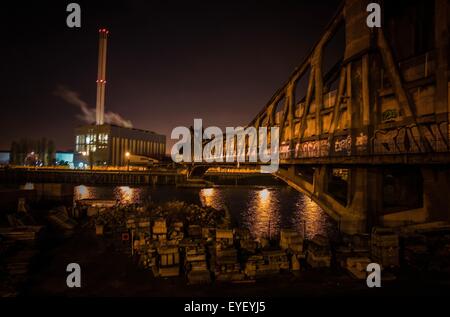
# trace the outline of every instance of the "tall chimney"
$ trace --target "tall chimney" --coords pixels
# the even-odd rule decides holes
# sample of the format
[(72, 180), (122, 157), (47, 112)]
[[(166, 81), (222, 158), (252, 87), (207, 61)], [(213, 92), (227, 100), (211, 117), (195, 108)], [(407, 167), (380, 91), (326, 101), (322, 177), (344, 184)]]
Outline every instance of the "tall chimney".
[(106, 62), (107, 42), (107, 38), (109, 31), (106, 29), (99, 29), (99, 44), (98, 65), (97, 88), (96, 111), (96, 124), (100, 125), (104, 124), (104, 105), (105, 97), (106, 75)]

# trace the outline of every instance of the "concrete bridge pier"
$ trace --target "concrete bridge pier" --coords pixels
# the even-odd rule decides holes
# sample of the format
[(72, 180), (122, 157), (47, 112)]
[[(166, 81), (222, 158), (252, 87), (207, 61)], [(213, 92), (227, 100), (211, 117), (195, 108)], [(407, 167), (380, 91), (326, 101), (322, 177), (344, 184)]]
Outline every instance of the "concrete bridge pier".
[(329, 165), (322, 165), (313, 167), (297, 166), (281, 167), (276, 176), (284, 181), (297, 190), (305, 194), (318, 204), (328, 214), (338, 222), (341, 231), (349, 234), (367, 232), (374, 226), (398, 227), (407, 225), (429, 223), (439, 221), (450, 221), (450, 200), (448, 196), (450, 189), (450, 167), (409, 165), (405, 166), (398, 165), (337, 167)]
[(367, 169), (363, 168), (354, 168), (347, 174), (347, 185), (344, 181), (340, 186), (340, 192), (337, 197), (331, 192), (335, 189), (330, 185), (331, 172), (329, 166), (323, 166), (313, 167), (314, 171), (309, 180), (303, 176), (296, 166), (290, 166), (286, 169), (280, 168), (276, 176), (284, 181), (297, 190), (305, 194), (313, 200), (335, 220), (338, 222), (341, 231), (349, 234), (361, 232), (366, 232), (368, 227), (367, 217), (369, 208), (369, 201), (373, 200), (373, 192), (368, 188), (371, 184)]
[[(412, 168), (412, 172), (417, 174), (416, 178), (419, 177), (421, 182), (419, 185), (418, 193), (407, 194), (412, 201), (410, 207), (406, 206), (398, 210), (386, 210), (386, 206), (381, 206), (378, 211), (379, 221), (382, 225), (394, 227), (409, 224), (429, 223), (443, 221), (450, 221), (450, 201), (449, 197), (450, 189), (450, 168), (442, 166), (424, 166), (416, 168)], [(405, 195), (404, 191), (400, 187), (395, 194), (397, 199), (402, 200)], [(380, 201), (386, 202), (386, 193), (380, 194)], [(414, 181), (414, 176), (404, 182), (410, 183)], [(414, 205), (415, 195), (418, 195), (419, 199)], [(411, 186), (407, 183), (407, 187)]]

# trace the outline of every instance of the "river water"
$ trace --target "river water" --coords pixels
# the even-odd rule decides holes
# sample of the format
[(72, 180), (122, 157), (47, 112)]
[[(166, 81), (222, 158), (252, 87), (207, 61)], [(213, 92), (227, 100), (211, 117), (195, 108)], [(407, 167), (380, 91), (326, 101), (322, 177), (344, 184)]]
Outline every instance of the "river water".
[(276, 236), (282, 228), (290, 228), (298, 230), (302, 235), (309, 239), (318, 234), (330, 237), (337, 236), (337, 225), (319, 206), (306, 196), (285, 185), (257, 186), (244, 185), (232, 186), (222, 186), (207, 188), (177, 188), (173, 186), (139, 187), (120, 186), (116, 187), (92, 187), (83, 185), (75, 187), (75, 199), (93, 198), (98, 199), (115, 199), (123, 203), (139, 203), (148, 199), (160, 203), (176, 200), (212, 207), (216, 209), (221, 209), (226, 205), (236, 225), (248, 228), (255, 238), (271, 238)]

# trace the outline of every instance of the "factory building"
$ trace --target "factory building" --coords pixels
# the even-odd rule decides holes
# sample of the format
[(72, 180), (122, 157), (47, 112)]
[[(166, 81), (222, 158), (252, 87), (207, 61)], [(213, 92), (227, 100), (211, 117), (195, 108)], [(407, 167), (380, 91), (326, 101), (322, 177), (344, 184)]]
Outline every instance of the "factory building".
[(107, 41), (109, 31), (106, 29), (99, 29), (99, 38), (98, 70), (97, 81), (96, 116), (95, 124), (82, 126), (75, 129), (75, 150), (73, 159), (75, 168), (82, 168), (88, 166), (119, 166), (132, 165), (135, 158), (145, 161), (145, 158), (159, 160), (165, 156), (166, 137), (162, 135), (150, 131), (107, 124), (104, 119), (106, 79), (106, 63)]
[(82, 167), (86, 165), (102, 166), (124, 166), (129, 164), (129, 156), (143, 156), (155, 159), (161, 159), (165, 153), (166, 137), (162, 135), (149, 131), (106, 124), (101, 125), (88, 125), (77, 128), (75, 132), (76, 136), (74, 163), (75, 167)]

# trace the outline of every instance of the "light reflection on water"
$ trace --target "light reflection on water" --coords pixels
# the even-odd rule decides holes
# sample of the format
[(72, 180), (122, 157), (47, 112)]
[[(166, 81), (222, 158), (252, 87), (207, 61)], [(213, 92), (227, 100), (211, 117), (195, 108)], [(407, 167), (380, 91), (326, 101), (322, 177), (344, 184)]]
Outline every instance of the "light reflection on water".
[(94, 198), (94, 196), (93, 192), (94, 188), (83, 185), (79, 185), (79, 186), (74, 187), (74, 199), (77, 200), (86, 199), (90, 199)]
[(295, 212), (293, 213), (292, 218), (293, 228), (297, 229), (304, 236), (310, 239), (314, 237), (317, 234), (322, 234), (330, 230), (330, 217), (312, 200), (308, 197), (304, 195), (300, 195), (296, 204)]
[(127, 186), (119, 186), (114, 189), (114, 195), (116, 200), (120, 203), (126, 205), (134, 203), (142, 203), (142, 202), (145, 197), (144, 189), (142, 188), (134, 188)]
[(249, 199), (247, 203), (247, 210), (245, 210), (242, 216), (244, 226), (248, 228), (253, 235), (257, 238), (263, 238), (261, 237), (271, 238), (279, 232), (281, 220), (280, 205), (279, 197), (274, 189), (259, 189), (249, 193)]
[(313, 201), (305, 195), (287, 187), (258, 188), (256, 187), (221, 187), (217, 188), (209, 188), (200, 190), (200, 200), (203, 205), (210, 206), (217, 209), (227, 206), (239, 224), (249, 229), (252, 234), (255, 238), (273, 238), (277, 236), (282, 228), (288, 228), (297, 229), (299, 233), (309, 239), (318, 234), (326, 236), (333, 236), (337, 233), (336, 225), (332, 219)]
[(335, 223), (317, 204), (307, 197), (291, 188), (283, 186), (269, 187), (244, 186), (230, 187), (218, 187), (201, 189), (189, 188), (177, 188), (169, 186), (151, 187), (131, 187), (127, 186), (111, 187), (90, 187), (82, 185), (75, 187), (75, 199), (117, 199), (121, 204), (140, 203), (149, 198), (154, 202), (162, 203), (167, 201), (178, 200), (210, 206), (216, 209), (228, 208), (233, 219), (237, 225), (248, 228), (255, 238), (268, 237), (274, 238), (278, 235), (281, 228), (291, 228), (296, 229), (307, 238), (311, 238), (318, 234), (329, 236), (334, 236), (337, 232)]
[(89, 186), (82, 185), (74, 187), (74, 200), (87, 199), (114, 199), (119, 203), (125, 205), (137, 203), (142, 203), (144, 199), (148, 197), (148, 193), (146, 192), (145, 188), (138, 187), (120, 186), (112, 188), (108, 187), (95, 187)]
[(200, 201), (203, 206), (208, 206), (217, 209), (222, 209), (224, 205), (224, 202), (220, 189), (216, 188), (206, 188), (200, 190), (199, 195)]

